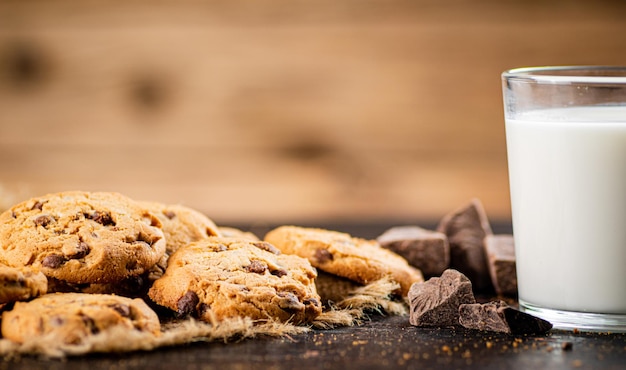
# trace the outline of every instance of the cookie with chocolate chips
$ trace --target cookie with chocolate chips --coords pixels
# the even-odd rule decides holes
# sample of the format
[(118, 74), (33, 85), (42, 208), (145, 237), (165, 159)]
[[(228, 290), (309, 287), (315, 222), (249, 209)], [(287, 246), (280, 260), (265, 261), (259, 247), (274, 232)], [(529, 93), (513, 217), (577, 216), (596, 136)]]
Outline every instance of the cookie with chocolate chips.
[(0, 215), (0, 264), (15, 267), (31, 267), (39, 270), (46, 276), (72, 284), (107, 283), (116, 283), (133, 276), (139, 276), (155, 265), (164, 256), (166, 243), (159, 219), (130, 199), (116, 193), (75, 191), (50, 194), (28, 200), (16, 205)]
[(176, 312), (179, 317), (191, 316), (207, 322), (217, 322), (227, 318), (246, 317), (256, 320), (264, 320), (271, 318), (284, 322), (289, 321), (296, 324), (310, 322), (322, 312), (321, 301), (314, 284), (317, 273), (307, 260), (296, 256), (283, 254), (270, 243), (233, 238), (221, 238), (213, 237), (186, 245), (178, 249), (170, 258), (166, 272), (161, 278), (155, 281), (148, 294), (153, 301)]
[[(133, 299), (111, 295), (72, 293), (56, 293), (44, 295), (29, 302), (17, 302), (12, 310), (3, 313), (1, 326), (2, 336), (15, 342), (22, 343), (44, 336), (55, 339), (59, 343), (80, 345), (92, 336), (98, 334), (106, 338), (106, 334), (115, 328), (119, 328), (129, 331), (133, 330), (160, 335), (160, 323), (157, 315), (142, 299)], [(119, 340), (113, 336), (109, 336), (109, 340)]]
[(424, 281), (420, 270), (409, 265), (404, 258), (389, 250), (382, 248), (376, 241), (357, 238), (345, 233), (317, 228), (307, 228), (295, 226), (281, 226), (267, 233), (264, 240), (274, 245), (284, 253), (296, 255), (308, 259), (313, 266), (323, 271), (355, 281), (362, 284), (368, 284), (384, 277), (389, 276), (401, 286), (400, 293), (405, 297), (413, 283)]

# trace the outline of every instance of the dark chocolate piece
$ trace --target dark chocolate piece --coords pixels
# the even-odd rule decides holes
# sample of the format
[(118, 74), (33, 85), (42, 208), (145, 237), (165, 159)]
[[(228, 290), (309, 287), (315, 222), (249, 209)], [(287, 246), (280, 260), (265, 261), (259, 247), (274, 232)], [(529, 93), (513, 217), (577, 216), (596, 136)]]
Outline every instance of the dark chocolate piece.
[(542, 334), (548, 331), (552, 328), (552, 324), (547, 321), (515, 309), (509, 306), (503, 301), (496, 301), (483, 304), (464, 304), (459, 307), (459, 322), (464, 328), (486, 331), (500, 332), (514, 334)]
[(194, 313), (199, 302), (199, 298), (196, 293), (190, 290), (178, 300), (177, 305), (177, 315), (180, 317), (185, 317)]
[(517, 292), (516, 261), (515, 257), (514, 240), (512, 235), (503, 234), (501, 235), (487, 235), (484, 241), (485, 249), (487, 256), (490, 275), (494, 287), (497, 294), (503, 295), (516, 296)]
[(377, 238), (378, 243), (383, 247), (388, 249), (402, 256), (413, 266), (421, 270), (424, 275), (428, 277), (441, 275), (445, 269), (449, 268), (450, 256), (450, 251), (448, 241), (446, 235), (440, 232), (428, 230), (417, 226), (397, 226), (389, 229)]
[(280, 250), (271, 244), (267, 242), (261, 241), (257, 241), (259, 242), (253, 242), (252, 244), (258, 248), (274, 254), (276, 255), (280, 255), (281, 254)]
[(481, 202), (477, 199), (473, 199), (469, 204), (454, 211), (443, 217), (438, 226), (437, 231), (444, 233), (448, 238), (450, 246), (450, 267), (459, 271), (466, 275), (472, 283), (475, 292), (492, 292), (493, 288), (489, 272), (486, 255), (483, 244), (485, 236), (493, 234)]
[(260, 274), (264, 274), (267, 269), (266, 265), (259, 261), (255, 260), (251, 261), (250, 265), (246, 266), (245, 269), (247, 272)]
[(463, 304), (475, 303), (475, 299), (472, 291), (472, 285), (468, 278), (456, 270), (448, 269), (442, 274), (440, 278), (435, 277), (431, 278), (425, 282), (412, 284), (408, 294), (410, 305), (410, 316), (409, 320), (412, 325), (419, 326), (430, 326), (434, 327), (453, 326), (459, 325), (459, 307)]
[(66, 261), (65, 257), (55, 254), (50, 254), (44, 258), (42, 262), (42, 266), (49, 268), (55, 269), (59, 267), (65, 263)]

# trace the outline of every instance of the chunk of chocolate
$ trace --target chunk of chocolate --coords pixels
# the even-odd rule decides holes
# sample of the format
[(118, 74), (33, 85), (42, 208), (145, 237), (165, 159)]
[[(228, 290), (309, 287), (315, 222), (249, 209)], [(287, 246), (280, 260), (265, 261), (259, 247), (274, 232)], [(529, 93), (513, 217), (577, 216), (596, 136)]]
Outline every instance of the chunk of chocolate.
[(485, 236), (493, 234), (489, 223), (481, 202), (477, 199), (473, 199), (469, 204), (458, 209), (444, 216), (437, 227), (437, 231), (442, 232), (447, 236), (450, 246), (450, 267), (464, 273), (470, 280), (474, 288), (475, 292), (492, 292), (493, 288), (489, 272), (486, 255), (483, 244)]
[(496, 301), (483, 304), (464, 304), (459, 307), (459, 322), (464, 328), (486, 331), (500, 332), (514, 334), (542, 334), (548, 331), (552, 328), (552, 324), (547, 321), (515, 309), (509, 306), (503, 301)]
[(446, 235), (440, 232), (429, 230), (416, 226), (398, 226), (389, 229), (379, 236), (377, 240), (380, 245), (404, 257), (411, 265), (420, 269), (425, 276), (439, 276), (449, 267), (450, 257), (450, 253), (449, 244)]
[(294, 294), (290, 292), (278, 292), (277, 295), (279, 297), (278, 301), (278, 305), (282, 310), (289, 311), (300, 311), (304, 308), (304, 304), (298, 300), (298, 297)]
[(178, 300), (177, 305), (177, 315), (180, 317), (184, 317), (190, 315), (194, 313), (199, 302), (199, 298), (195, 292), (190, 290)]
[(449, 269), (444, 271), (440, 278), (434, 277), (424, 282), (413, 284), (410, 289), (408, 295), (410, 306), (410, 316), (409, 320), (412, 325), (419, 326), (430, 326), (434, 327), (453, 326), (459, 325), (459, 307), (463, 304), (468, 304), (475, 303), (475, 298), (472, 291), (472, 285), (469, 279), (461, 273), (453, 269)]
[(271, 244), (267, 242), (262, 241), (259, 241), (251, 243), (258, 248), (274, 254), (276, 255), (280, 255), (281, 254), (280, 250)]
[(323, 264), (331, 261), (335, 258), (334, 257), (330, 252), (324, 249), (317, 249), (314, 254), (313, 258), (319, 263)]
[(87, 218), (92, 220), (104, 226), (115, 226), (115, 222), (112, 218), (110, 213), (105, 211), (100, 211), (96, 210), (90, 215), (86, 215)]
[(508, 234), (503, 234), (499, 235), (486, 235), (484, 242), (485, 250), (487, 255), (489, 271), (493, 285), (497, 294), (503, 295), (516, 296), (517, 292), (516, 262), (513, 236)]
[(55, 269), (58, 268), (66, 262), (66, 258), (62, 256), (57, 254), (51, 254), (47, 256), (42, 260), (42, 266), (49, 268)]
[(55, 220), (51, 216), (47, 215), (41, 215), (34, 219), (34, 223), (38, 226), (46, 227)]
[(245, 269), (247, 272), (260, 274), (264, 274), (267, 269), (266, 265), (261, 262), (257, 260), (252, 260), (254, 261), (251, 261), (250, 265), (246, 266)]

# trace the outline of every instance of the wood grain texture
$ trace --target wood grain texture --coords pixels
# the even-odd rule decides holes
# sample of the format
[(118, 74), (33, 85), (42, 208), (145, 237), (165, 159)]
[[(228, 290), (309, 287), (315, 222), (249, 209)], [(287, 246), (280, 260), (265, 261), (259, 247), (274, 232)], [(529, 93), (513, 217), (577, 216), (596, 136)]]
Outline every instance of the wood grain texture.
[(182, 203), (200, 209), (218, 221), (307, 221), (329, 219), (436, 219), (475, 196), (482, 200), (491, 218), (508, 219), (510, 215), (500, 80), (501, 71), (516, 66), (560, 64), (621, 64), (626, 56), (625, 4), (615, 1), (381, 1), (237, 1), (121, 2), (60, 0), (56, 1), (8, 1), (0, 3), (0, 200), (0, 208), (24, 197), (67, 189), (115, 190), (136, 198)]

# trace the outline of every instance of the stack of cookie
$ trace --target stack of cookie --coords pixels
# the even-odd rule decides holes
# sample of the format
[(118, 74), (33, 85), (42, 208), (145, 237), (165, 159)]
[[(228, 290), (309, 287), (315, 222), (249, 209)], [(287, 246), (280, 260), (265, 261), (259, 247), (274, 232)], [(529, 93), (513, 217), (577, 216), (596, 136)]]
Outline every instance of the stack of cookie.
[(51, 194), (31, 199), (16, 205), (0, 215), (0, 306), (2, 310), (2, 336), (18, 344), (42, 337), (54, 337), (56, 341), (68, 345), (84, 343), (94, 336), (126, 330), (157, 336), (165, 334), (163, 322), (192, 319), (215, 325), (232, 318), (310, 325), (323, 311), (323, 301), (317, 289), (318, 269), (337, 279), (349, 279), (353, 284), (364, 285), (383, 279), (393, 280), (394, 294), (405, 298), (412, 283), (423, 281), (422, 273), (396, 254), (380, 247), (377, 242), (354, 238), (349, 235), (327, 230), (285, 226), (272, 230), (262, 241), (255, 235), (231, 228), (218, 226), (204, 214), (184, 206), (135, 201), (117, 193), (75, 191)]

